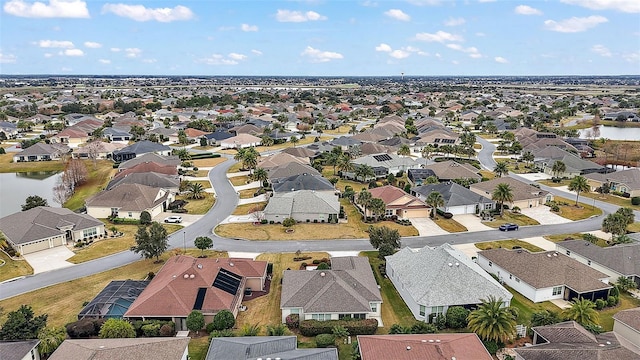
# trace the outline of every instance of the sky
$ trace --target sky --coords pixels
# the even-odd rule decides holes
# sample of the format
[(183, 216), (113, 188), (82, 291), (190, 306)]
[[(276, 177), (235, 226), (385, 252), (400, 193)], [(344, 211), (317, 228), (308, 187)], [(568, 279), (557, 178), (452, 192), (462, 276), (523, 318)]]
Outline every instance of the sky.
[(303, 0), (299, 1), (241, 0), (137, 0), (130, 1), (73, 0), (0, 0), (0, 74), (121, 75), (362, 76), (430, 76), (455, 75), (484, 76), (515, 75), (640, 75), (640, 0), (537, 0), (521, 1), (499, 0)]

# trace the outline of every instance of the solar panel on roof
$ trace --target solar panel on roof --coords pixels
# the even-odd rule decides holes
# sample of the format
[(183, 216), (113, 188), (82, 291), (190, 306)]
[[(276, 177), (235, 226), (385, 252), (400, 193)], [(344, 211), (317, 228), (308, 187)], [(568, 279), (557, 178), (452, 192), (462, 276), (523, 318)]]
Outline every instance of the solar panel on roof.
[(212, 286), (224, 291), (228, 293), (233, 295), (237, 292), (241, 282), (242, 276), (236, 274), (224, 269), (220, 269), (212, 285)]
[(374, 155), (373, 158), (378, 161), (388, 161), (393, 159), (387, 154), (381, 154), (379, 155)]
[(199, 288), (193, 308), (193, 310), (201, 310), (203, 305), (206, 293), (207, 288)]

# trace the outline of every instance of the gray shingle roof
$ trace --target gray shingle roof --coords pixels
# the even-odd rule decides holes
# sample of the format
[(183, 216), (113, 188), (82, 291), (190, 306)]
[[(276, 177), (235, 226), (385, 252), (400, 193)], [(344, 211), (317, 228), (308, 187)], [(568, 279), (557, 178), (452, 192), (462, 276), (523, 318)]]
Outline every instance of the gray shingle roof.
[(0, 341), (0, 359), (5, 360), (22, 360), (26, 358), (32, 358), (27, 356), (31, 350), (38, 345), (40, 341), (36, 339), (37, 340), (10, 341)]
[(568, 240), (557, 243), (557, 247), (565, 249), (582, 256), (612, 270), (627, 276), (632, 275), (640, 276), (640, 243), (635, 243), (623, 245), (619, 245), (603, 248), (583, 240)]
[(130, 338), (108, 339), (71, 339), (65, 340), (51, 356), (48, 360), (127, 360), (150, 359), (180, 360), (188, 346), (190, 338), (181, 338), (173, 337), (171, 338)]
[(417, 250), (404, 248), (395, 254), (386, 258), (388, 266), (394, 271), (394, 278), (398, 277), (415, 302), (421, 305), (430, 306), (438, 306), (476, 304), (481, 303), (481, 299), (485, 299), (492, 295), (497, 298), (501, 298), (506, 301), (511, 299), (512, 295), (485, 271), (465, 255), (447, 244), (433, 248), (427, 247)]
[(632, 328), (640, 332), (640, 307), (629, 309), (620, 311), (612, 317), (617, 321), (619, 321)]
[(122, 184), (110, 190), (106, 190), (99, 193), (86, 200), (86, 206), (97, 207), (101, 207), (118, 208), (122, 211), (143, 211), (152, 208), (165, 201), (168, 196), (168, 192), (165, 192), (164, 195), (159, 196), (160, 189), (138, 184)]
[(502, 177), (470, 185), (470, 189), (475, 192), (480, 193), (488, 197), (492, 197), (492, 194), (497, 185), (503, 183), (507, 184), (511, 187), (513, 194), (513, 201), (527, 200), (546, 196), (548, 192), (518, 180), (508, 177)]
[(278, 179), (306, 173), (312, 175), (321, 175), (320, 172), (309, 165), (303, 164), (296, 162), (292, 162), (290, 163), (274, 167), (267, 170), (268, 174), (268, 178), (272, 181)]
[(259, 358), (267, 359), (268, 358), (275, 359), (277, 358), (291, 360), (337, 360), (337, 349), (297, 349), (297, 338), (294, 336), (259, 336), (255, 337), (241, 337), (213, 338), (210, 345), (206, 358), (206, 360), (251, 360)]
[[(418, 164), (413, 158), (409, 157), (402, 157), (392, 153), (386, 154), (374, 154), (361, 157), (353, 160), (352, 162), (357, 165), (367, 165), (373, 167), (382, 167), (387, 169), (395, 167), (414, 167)], [(375, 158), (379, 155), (386, 155), (378, 158), (389, 160), (378, 160)]]
[(627, 185), (631, 190), (640, 189), (640, 169), (636, 168), (631, 168), (633, 169), (629, 169), (606, 174), (593, 173), (585, 175), (585, 177), (603, 182), (612, 182), (621, 183)]
[(378, 302), (382, 300), (379, 290), (367, 258), (363, 257), (346, 257), (342, 258), (331, 258), (332, 270), (313, 271), (299, 270), (285, 270), (283, 277), (281, 304), (282, 308), (294, 307), (303, 308), (304, 313), (324, 313), (328, 312), (341, 313), (366, 313), (371, 311), (369, 303), (373, 301)]
[(65, 234), (65, 231), (59, 229), (60, 227), (71, 226), (76, 231), (103, 225), (103, 223), (88, 215), (75, 213), (65, 208), (37, 207), (29, 210), (12, 214), (0, 219), (0, 229), (11, 242), (15, 244), (23, 244), (42, 239)]
[(153, 162), (162, 165), (166, 165), (177, 166), (181, 164), (180, 159), (176, 156), (165, 156), (153, 153), (147, 153), (132, 159), (126, 161), (121, 163), (118, 167), (119, 171), (130, 168), (142, 163), (146, 163)]
[(178, 188), (180, 184), (180, 178), (176, 175), (169, 175), (152, 172), (146, 172), (144, 173), (133, 173), (112, 179), (107, 185), (106, 190), (110, 190), (122, 184), (139, 184), (156, 188)]
[(340, 206), (339, 201), (336, 195), (332, 193), (322, 192), (317, 192), (310, 190), (301, 190), (292, 192), (280, 193), (276, 193), (270, 198), (268, 203), (264, 210), (265, 214), (283, 214), (287, 216), (291, 216), (298, 213), (327, 214), (338, 214), (340, 210)]
[(468, 205), (482, 203), (494, 203), (491, 199), (473, 192), (466, 188), (456, 183), (451, 182), (451, 183), (428, 184), (412, 188), (411, 191), (426, 197), (432, 192), (439, 192), (442, 196), (445, 202), (444, 207), (448, 207), (464, 205)]
[(114, 151), (114, 154), (129, 153), (134, 153), (139, 155), (142, 154), (153, 152), (169, 151), (172, 149), (170, 147), (159, 143), (152, 142), (147, 140), (143, 140), (116, 151)]
[(304, 173), (303, 174), (293, 175), (285, 178), (281, 178), (271, 182), (274, 193), (295, 191), (302, 190), (329, 191), (335, 191), (335, 187), (325, 178), (321, 176)]
[(467, 164), (462, 164), (451, 160), (432, 164), (425, 166), (426, 169), (431, 169), (435, 174), (440, 181), (447, 180), (463, 178), (480, 179), (482, 176), (478, 173), (480, 170), (471, 165)]

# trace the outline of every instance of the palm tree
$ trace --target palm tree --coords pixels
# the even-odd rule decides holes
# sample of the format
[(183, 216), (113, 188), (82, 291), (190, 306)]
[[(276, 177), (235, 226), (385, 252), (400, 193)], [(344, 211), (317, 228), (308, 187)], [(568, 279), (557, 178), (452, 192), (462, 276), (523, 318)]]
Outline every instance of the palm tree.
[(498, 177), (502, 177), (503, 175), (508, 173), (508, 171), (507, 162), (503, 161), (499, 161), (501, 162), (498, 162), (493, 170), (494, 174)]
[(188, 186), (188, 193), (187, 197), (191, 199), (201, 199), (205, 197), (203, 184), (195, 182), (190, 182)]
[(274, 139), (267, 135), (263, 135), (261, 138), (261, 144), (264, 146), (268, 147), (273, 145), (274, 143)]
[(367, 207), (369, 203), (372, 198), (372, 194), (369, 192), (364, 188), (363, 188), (358, 195), (356, 199), (356, 203), (361, 206), (363, 207), (363, 211), (365, 218), (367, 215)]
[(453, 147), (450, 145), (443, 145), (439, 147), (440, 151), (444, 153), (447, 158), (450, 156), (448, 155), (454, 152), (454, 151)]
[(354, 165), (351, 161), (351, 160), (347, 154), (342, 154), (342, 155), (338, 157), (337, 166), (340, 172), (352, 172), (354, 169)]
[(568, 190), (571, 191), (575, 191), (577, 195), (576, 198), (576, 206), (578, 206), (579, 195), (582, 191), (586, 193), (590, 192), (590, 186), (586, 178), (582, 176), (575, 176), (571, 181), (568, 186)]
[(425, 201), (428, 205), (432, 207), (432, 216), (437, 219), (437, 208), (443, 206), (444, 204), (444, 199), (442, 196), (442, 194), (436, 191), (432, 191), (428, 196)]
[(496, 186), (493, 192), (492, 196), (492, 200), (498, 201), (500, 204), (500, 214), (502, 217), (503, 213), (504, 203), (513, 201), (513, 191), (509, 184), (505, 183), (501, 183)]
[(263, 183), (268, 179), (268, 175), (267, 171), (264, 168), (258, 167), (253, 171), (252, 177), (255, 181), (259, 181), (260, 183), (260, 187), (262, 188)]
[(521, 160), (524, 161), (530, 166), (531, 162), (533, 162), (535, 158), (534, 159), (534, 155), (529, 151), (525, 151), (521, 156)]
[(368, 178), (374, 177), (375, 175), (373, 168), (367, 165), (361, 164), (363, 165), (359, 165), (355, 170), (355, 173), (356, 179), (362, 179), (361, 182), (366, 182)]
[(295, 146), (299, 141), (298, 137), (294, 135), (293, 134), (290, 138), (290, 141), (292, 144), (294, 148)]
[(371, 211), (372, 215), (378, 219), (385, 214), (386, 209), (386, 205), (382, 199), (378, 198), (372, 198), (368, 203), (368, 207)]
[(574, 298), (571, 303), (571, 307), (565, 310), (563, 314), (567, 319), (576, 321), (583, 326), (593, 325), (597, 325), (598, 321), (599, 315), (595, 308), (595, 304), (591, 301), (587, 299), (583, 298)]
[[(243, 161), (244, 156), (247, 149), (245, 148), (239, 148), (238, 147), (237, 152), (234, 156), (234, 160), (239, 161)], [(244, 163), (243, 166), (244, 168)]]
[(556, 178), (559, 177), (559, 174), (564, 173), (566, 170), (566, 166), (564, 163), (564, 162), (558, 160), (557, 162), (556, 160), (552, 167), (552, 172)]
[(326, 160), (326, 164), (332, 166), (333, 168), (333, 175), (336, 175), (336, 169), (339, 160), (342, 155), (343, 154), (336, 152), (332, 151), (327, 155)]
[(397, 153), (399, 155), (406, 156), (410, 155), (410, 151), (411, 153), (409, 146), (406, 144), (402, 144), (398, 150)]
[(428, 160), (431, 159), (432, 155), (432, 154), (435, 150), (435, 148), (433, 145), (429, 144), (423, 148), (421, 153), (422, 157)]
[(496, 299), (494, 296), (490, 295), (487, 300), (481, 298), (482, 304), (468, 315), (468, 328), (476, 333), (484, 340), (490, 340), (504, 343), (514, 336), (515, 331), (516, 321), (509, 310), (503, 306), (503, 298)]
[(41, 355), (46, 356), (52, 354), (60, 345), (64, 341), (66, 337), (66, 332), (64, 328), (49, 327), (45, 327), (39, 331), (37, 335), (40, 342), (38, 346)]

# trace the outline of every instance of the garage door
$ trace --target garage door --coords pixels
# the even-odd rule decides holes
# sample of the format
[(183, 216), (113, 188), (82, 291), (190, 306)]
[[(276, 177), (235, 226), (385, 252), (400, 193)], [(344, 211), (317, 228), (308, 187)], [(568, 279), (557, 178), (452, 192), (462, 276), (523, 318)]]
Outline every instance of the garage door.
[(409, 219), (416, 218), (425, 218), (429, 216), (429, 210), (427, 209), (412, 209), (410, 210), (404, 210), (404, 217)]
[(23, 254), (27, 254), (42, 250), (45, 250), (49, 248), (49, 241), (47, 240), (43, 240), (45, 241), (41, 241), (29, 244), (22, 246), (22, 248)]

